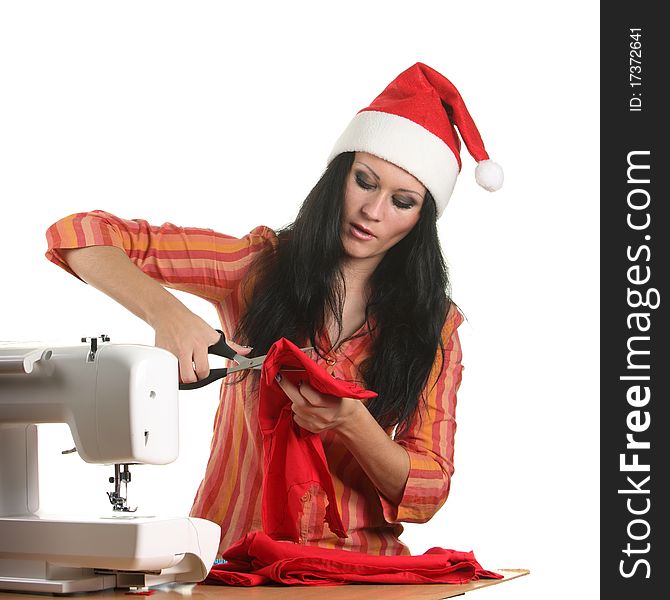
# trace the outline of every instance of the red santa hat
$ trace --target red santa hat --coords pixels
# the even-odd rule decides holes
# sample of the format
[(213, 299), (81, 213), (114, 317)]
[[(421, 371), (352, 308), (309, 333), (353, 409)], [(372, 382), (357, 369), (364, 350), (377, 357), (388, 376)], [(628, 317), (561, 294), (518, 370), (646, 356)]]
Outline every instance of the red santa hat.
[(503, 173), (501, 167), (489, 159), (480, 135), (457, 89), (447, 78), (423, 63), (416, 63), (393, 80), (369, 106), (359, 111), (337, 141), (329, 157), (328, 162), (344, 151), (359, 151), (371, 153), (402, 168), (417, 178), (430, 192), (436, 202), (438, 218), (442, 214), (449, 200), (461, 168), (459, 133), (472, 157), (478, 162), (475, 172), (476, 182), (489, 191), (495, 191), (503, 185)]

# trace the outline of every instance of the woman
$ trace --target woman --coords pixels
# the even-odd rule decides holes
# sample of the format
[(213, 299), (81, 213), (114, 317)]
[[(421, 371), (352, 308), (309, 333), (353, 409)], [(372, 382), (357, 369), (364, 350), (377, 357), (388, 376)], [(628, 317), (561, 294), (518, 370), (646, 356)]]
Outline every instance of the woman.
[[(446, 271), (437, 236), (436, 221), (445, 208), (460, 168), (458, 129), (478, 164), (476, 177), (490, 191), (502, 184), (502, 171), (489, 159), (475, 126), (453, 84), (428, 66), (418, 63), (398, 76), (371, 105), (357, 114), (333, 148), (326, 171), (303, 204), (294, 223), (277, 233), (260, 226), (239, 240), (205, 229), (151, 226), (143, 220), (127, 221), (101, 211), (73, 215), (51, 225), (47, 258), (114, 298), (156, 329), (156, 344), (178, 356), (181, 382), (192, 382), (208, 375), (207, 347), (218, 340), (217, 332), (164, 289), (163, 285), (192, 293), (214, 302), (224, 331), (246, 347), (231, 343), (242, 354), (263, 355), (279, 337), (314, 347), (312, 358), (335, 377), (356, 382), (379, 393), (368, 403), (320, 394), (305, 382), (299, 387), (279, 375), (276, 381), (291, 401), (296, 424), (321, 436), (347, 537), (338, 539), (324, 521), (326, 498), (316, 490), (303, 496), (304, 510), (299, 522), (300, 542), (385, 555), (408, 554), (399, 538), (403, 522), (425, 522), (442, 506), (448, 493), (453, 469), (456, 394), (461, 378), (461, 354), (457, 328), (463, 318), (449, 298)], [(251, 374), (223, 387), (206, 474), (196, 496), (191, 514), (222, 524), (221, 552), (250, 530), (261, 529), (262, 446), (258, 423), (258, 374)]]

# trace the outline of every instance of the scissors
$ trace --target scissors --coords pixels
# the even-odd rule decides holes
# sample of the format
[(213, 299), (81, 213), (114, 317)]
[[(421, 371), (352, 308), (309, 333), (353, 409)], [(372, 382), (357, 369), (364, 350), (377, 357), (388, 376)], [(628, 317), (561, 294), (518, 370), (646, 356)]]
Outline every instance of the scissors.
[[(179, 383), (179, 390), (188, 390), (197, 389), (205, 386), (232, 373), (244, 370), (260, 370), (267, 355), (252, 358), (248, 358), (238, 354), (226, 342), (225, 334), (220, 330), (216, 330), (220, 335), (219, 340), (214, 344), (208, 348), (208, 354), (212, 354), (226, 358), (235, 361), (237, 364), (231, 367), (211, 369), (207, 377), (192, 383)], [(304, 352), (313, 350), (313, 346), (300, 349)]]

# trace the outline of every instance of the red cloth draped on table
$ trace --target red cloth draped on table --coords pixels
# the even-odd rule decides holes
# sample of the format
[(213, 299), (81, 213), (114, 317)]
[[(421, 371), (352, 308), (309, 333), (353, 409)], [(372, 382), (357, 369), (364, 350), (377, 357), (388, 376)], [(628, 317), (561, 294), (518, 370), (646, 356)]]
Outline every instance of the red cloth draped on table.
[(224, 563), (213, 567), (204, 583), (243, 586), (252, 586), (273, 583), (313, 585), (335, 585), (349, 583), (464, 583), (481, 578), (503, 578), (499, 574), (483, 569), (472, 553), (434, 548), (419, 556), (381, 556), (296, 543), (299, 539), (298, 523), (302, 513), (302, 496), (307, 490), (316, 486), (327, 496), (328, 504), (325, 518), (331, 530), (341, 537), (347, 537), (335, 500), (333, 485), (320, 436), (306, 431), (294, 423), (290, 401), (273, 378), (280, 369), (299, 369), (299, 371), (283, 371), (282, 375), (297, 384), (300, 379), (324, 394), (361, 399), (375, 397), (375, 393), (361, 388), (350, 382), (335, 379), (289, 341), (283, 338), (272, 346), (265, 360), (261, 377), (259, 404), (259, 418), (263, 436), (264, 458), (264, 483), (262, 505), (262, 521), (264, 532), (256, 531), (247, 534), (223, 553)]
[(260, 387), (259, 408), (259, 419), (263, 438), (264, 460), (264, 473), (262, 507), (262, 518), (263, 530), (274, 539), (299, 541), (298, 522), (302, 513), (302, 497), (308, 489), (318, 486), (327, 496), (328, 502), (325, 518), (331, 530), (340, 537), (347, 537), (336, 503), (333, 485), (320, 436), (302, 429), (294, 422), (290, 400), (275, 381), (275, 376), (280, 369), (300, 369), (300, 371), (286, 371), (281, 374), (297, 384), (301, 379), (323, 394), (360, 399), (376, 397), (376, 393), (361, 388), (353, 383), (336, 379), (288, 340), (283, 338), (271, 346), (263, 365)]
[(432, 548), (422, 555), (412, 556), (379, 556), (343, 550), (323, 548), (273, 540), (263, 532), (251, 532), (231, 547), (222, 555), (227, 562), (213, 567), (204, 583), (243, 586), (252, 586), (273, 583), (311, 585), (334, 585), (350, 583), (372, 583), (405, 584), (439, 583), (460, 584), (483, 578), (503, 578), (499, 574), (483, 569), (472, 553), (438, 548)]

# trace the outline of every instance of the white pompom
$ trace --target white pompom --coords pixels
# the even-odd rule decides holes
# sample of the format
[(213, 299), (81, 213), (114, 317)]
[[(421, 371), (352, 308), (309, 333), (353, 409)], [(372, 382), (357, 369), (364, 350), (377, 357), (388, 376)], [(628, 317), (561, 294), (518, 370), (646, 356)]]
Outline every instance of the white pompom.
[(478, 184), (485, 189), (491, 192), (496, 191), (501, 188), (504, 180), (503, 170), (502, 170), (501, 166), (491, 160), (483, 160), (477, 164), (475, 171), (475, 178)]

